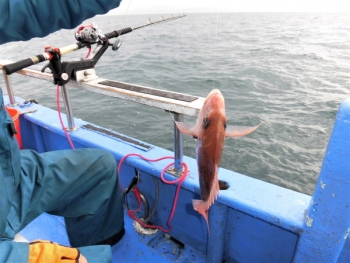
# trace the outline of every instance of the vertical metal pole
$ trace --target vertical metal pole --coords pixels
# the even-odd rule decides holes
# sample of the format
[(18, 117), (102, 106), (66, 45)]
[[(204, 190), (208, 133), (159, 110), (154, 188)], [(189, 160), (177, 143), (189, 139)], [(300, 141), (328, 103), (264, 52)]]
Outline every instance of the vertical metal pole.
[(11, 105), (15, 105), (16, 104), (14, 94), (12, 87), (10, 76), (6, 74), (5, 70), (3, 68), (3, 73), (6, 85), (9, 98), (10, 102)]
[(62, 94), (65, 107), (67, 119), (68, 125), (68, 129), (71, 131), (75, 131), (77, 128), (75, 126), (73, 113), (70, 98), (68, 86), (67, 88), (66, 85), (62, 85), (64, 86), (61, 86), (62, 90)]
[[(182, 163), (183, 157), (183, 136), (181, 132), (179, 130), (174, 121), (174, 165), (175, 173), (182, 173), (183, 171)], [(184, 116), (183, 114), (175, 113), (174, 116), (175, 121), (182, 122), (183, 122)]]

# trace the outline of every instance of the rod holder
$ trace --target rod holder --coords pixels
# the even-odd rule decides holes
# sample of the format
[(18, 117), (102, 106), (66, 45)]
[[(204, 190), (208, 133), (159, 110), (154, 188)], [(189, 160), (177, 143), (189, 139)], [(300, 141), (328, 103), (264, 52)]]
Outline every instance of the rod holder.
[(65, 107), (67, 119), (68, 125), (68, 130), (71, 131), (76, 131), (77, 129), (77, 127), (75, 126), (73, 113), (70, 98), (68, 86), (67, 88), (66, 85), (62, 85), (64, 86), (61, 86), (62, 90), (62, 94)]
[(7, 75), (4, 69), (3, 68), (3, 73), (5, 81), (5, 82), (7, 89), (8, 96), (10, 101), (10, 105), (12, 106), (17, 104), (15, 100), (15, 98), (11, 82), (10, 75)]
[[(167, 172), (177, 177), (180, 177), (183, 173), (183, 168), (182, 164), (183, 158), (183, 136), (182, 134), (174, 122), (174, 166), (170, 167)], [(183, 114), (178, 113), (174, 113), (174, 120), (179, 122), (183, 122), (184, 116)]]

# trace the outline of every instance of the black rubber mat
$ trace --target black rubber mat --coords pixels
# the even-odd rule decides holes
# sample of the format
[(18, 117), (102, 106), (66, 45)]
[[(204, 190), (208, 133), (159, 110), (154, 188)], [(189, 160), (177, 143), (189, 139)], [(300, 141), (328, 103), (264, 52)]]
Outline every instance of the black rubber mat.
[(183, 94), (179, 94), (161, 90), (156, 90), (145, 87), (142, 87), (118, 82), (114, 81), (107, 80), (97, 83), (100, 84), (113, 87), (146, 94), (162, 97), (177, 100), (188, 102), (190, 102), (194, 101), (199, 98), (194, 96)]

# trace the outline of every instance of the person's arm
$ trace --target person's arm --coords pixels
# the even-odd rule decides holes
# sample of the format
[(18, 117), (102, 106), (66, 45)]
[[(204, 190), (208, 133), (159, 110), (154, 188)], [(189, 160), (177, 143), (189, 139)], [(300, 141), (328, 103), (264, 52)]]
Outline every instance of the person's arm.
[(79, 25), (81, 22), (98, 14), (104, 14), (114, 8), (118, 7), (121, 1), (122, 0), (15, 0), (0, 0), (0, 44), (2, 44), (13, 41), (28, 40), (35, 37), (42, 37), (61, 29), (71, 29)]
[[(3, 234), (5, 231), (6, 226), (7, 216), (10, 210), (11, 204), (11, 198), (13, 194), (13, 180), (11, 180), (11, 177), (5, 179), (5, 174), (2, 169), (2, 167), (0, 164), (0, 263), (15, 262), (28, 262), (28, 254), (29, 248), (28, 243), (19, 243), (8, 240), (4, 240)], [(0, 147), (5, 144), (7, 137), (0, 131)], [(2, 99), (2, 94), (0, 89), (0, 112), (5, 110), (1, 107)], [(0, 129), (4, 129), (5, 131), (5, 127), (0, 127)]]
[(21, 242), (5, 241), (0, 241), (0, 262), (6, 262), (4, 263), (11, 262), (19, 262), (23, 263), (28, 262), (28, 254), (29, 248), (28, 243)]
[[(63, 258), (70, 262), (75, 262), (82, 263), (86, 263), (88, 262), (85, 257), (81, 254), (76, 252), (77, 249), (66, 247), (51, 243), (51, 245), (56, 247), (52, 247), (48, 246), (41, 248), (35, 249), (29, 247), (32, 246), (25, 242), (0, 241), (0, 263), (21, 263), (34, 262), (38, 263), (45, 262), (57, 262)], [(59, 257), (59, 259), (56, 258)]]
[[(70, 29), (78, 26), (81, 22), (98, 14), (105, 14), (110, 10), (119, 6), (121, 0), (0, 0), (0, 45), (12, 41), (20, 41), (28, 40), (35, 37), (42, 37), (61, 29)], [(27, 262), (30, 256), (28, 243), (16, 242), (4, 240), (0, 237), (0, 262)], [(0, 191), (0, 213), (0, 236), (5, 227), (6, 217), (1, 219), (1, 216), (6, 216), (9, 210), (8, 193), (5, 191)], [(86, 262), (86, 258), (81, 257), (78, 262)], [(5, 178), (0, 173), (0, 181)], [(5, 188), (5, 184), (0, 184)]]

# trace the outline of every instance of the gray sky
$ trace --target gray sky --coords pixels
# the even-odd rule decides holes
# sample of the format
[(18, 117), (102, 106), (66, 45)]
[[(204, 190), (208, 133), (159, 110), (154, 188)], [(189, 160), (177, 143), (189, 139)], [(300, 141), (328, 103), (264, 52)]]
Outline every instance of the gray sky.
[(158, 14), (181, 13), (195, 13), (210, 12), (214, 13), (219, 12), (345, 12), (350, 13), (350, 0), (238, 0), (158, 0), (123, 0), (120, 7), (109, 12), (109, 14), (117, 14), (121, 15), (130, 14)]

